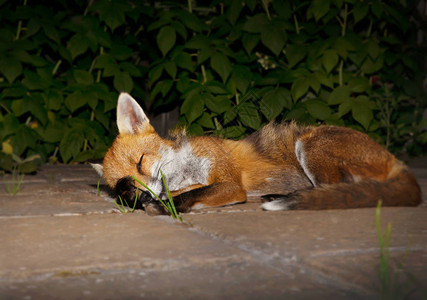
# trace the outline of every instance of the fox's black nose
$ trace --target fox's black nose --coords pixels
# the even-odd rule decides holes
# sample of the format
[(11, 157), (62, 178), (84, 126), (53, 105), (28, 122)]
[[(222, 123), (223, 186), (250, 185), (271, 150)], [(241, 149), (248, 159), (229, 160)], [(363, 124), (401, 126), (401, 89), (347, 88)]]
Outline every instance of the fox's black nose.
[(154, 200), (154, 199), (151, 194), (150, 192), (146, 191), (141, 191), (141, 190), (137, 193), (139, 193), (138, 200), (142, 203), (150, 202), (150, 201)]

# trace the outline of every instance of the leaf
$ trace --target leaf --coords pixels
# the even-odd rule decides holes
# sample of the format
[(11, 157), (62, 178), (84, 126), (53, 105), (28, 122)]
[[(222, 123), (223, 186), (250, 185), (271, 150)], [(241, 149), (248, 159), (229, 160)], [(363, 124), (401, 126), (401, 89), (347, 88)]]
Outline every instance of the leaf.
[(355, 77), (350, 80), (348, 84), (349, 87), (351, 92), (360, 93), (366, 92), (369, 91), (370, 87), (369, 83), (369, 79), (365, 77)]
[(328, 0), (314, 0), (313, 2), (312, 0), (312, 5), (309, 7), (308, 12), (313, 14), (315, 18), (316, 22), (317, 21), (323, 17), (329, 10), (330, 6), (330, 1)]
[(205, 83), (204, 86), (207, 91), (213, 94), (228, 94), (230, 93), (226, 88), (224, 85), (217, 81), (213, 80)]
[(348, 87), (349, 86), (339, 86), (333, 90), (328, 99), (328, 104), (330, 105), (334, 105), (343, 103), (350, 99), (350, 91)]
[(216, 52), (212, 55), (211, 60), (211, 66), (214, 71), (218, 73), (223, 81), (225, 84), (225, 82), (230, 74), (232, 69), (231, 64), (227, 56), (226, 57), (223, 53), (217, 52)]
[(105, 22), (111, 29), (113, 31), (119, 26), (125, 23), (125, 13), (131, 10), (131, 6), (127, 2), (102, 0), (97, 3), (91, 7), (91, 10), (99, 12), (99, 18)]
[(25, 33), (25, 37), (27, 38), (33, 35), (38, 32), (41, 27), (40, 23), (38, 18), (32, 18), (28, 21), (27, 25), (27, 29)]
[(60, 44), (60, 36), (58, 31), (54, 26), (48, 25), (43, 25), (43, 28), (45, 33), (47, 37), (54, 41), (58, 44)]
[(174, 28), (170, 26), (166, 26), (162, 28), (161, 28), (157, 36), (156, 41), (157, 39), (157, 44), (162, 53), (163, 56), (167, 56), (166, 55), (172, 48), (175, 44), (176, 40), (176, 32)]
[(282, 50), (285, 45), (287, 37), (285, 32), (278, 27), (271, 25), (267, 25), (269, 26), (264, 26), (263, 30), (261, 32), (261, 40), (264, 45), (269, 49), (277, 56), (281, 53)]
[(23, 73), (24, 73), (24, 77), (22, 81), (22, 84), (26, 87), (31, 90), (42, 90), (47, 89), (50, 85), (51, 81), (47, 80), (43, 78), (38, 74), (34, 72), (28, 70), (24, 70)]
[(80, 130), (74, 129), (73, 128), (68, 130), (67, 131), (64, 136), (61, 140), (59, 147), (59, 151), (61, 156), (64, 163), (68, 162), (70, 159), (78, 155), (83, 145), (84, 141), (84, 136)]
[(131, 63), (127, 61), (123, 61), (125, 62), (121, 62), (119, 65), (122, 70), (127, 72), (133, 77), (141, 77), (142, 75), (140, 71), (140, 69), (138, 69), (138, 67)]
[(86, 104), (86, 100), (83, 95), (81, 91), (76, 91), (71, 94), (68, 95), (65, 99), (65, 106), (72, 112), (73, 112), (79, 108)]
[(247, 66), (243, 65), (237, 65), (233, 67), (233, 72), (231, 78), (231, 80), (235, 82), (236, 86), (237, 89), (243, 94), (245, 93), (248, 88), (249, 87), (252, 76), (252, 72), (251, 71)]
[(169, 62), (165, 62), (163, 65), (166, 71), (171, 77), (173, 79), (177, 78), (176, 77), (177, 72), (177, 68), (176, 63), (172, 61), (167, 61)]
[(132, 49), (124, 45), (118, 44), (113, 44), (111, 47), (110, 53), (108, 54), (112, 55), (110, 56), (118, 60), (125, 60), (129, 59), (132, 55), (133, 52)]
[(338, 112), (337, 114), (339, 118), (340, 118), (345, 115), (352, 110), (353, 100), (349, 98), (350, 99), (346, 99), (348, 100), (344, 102), (339, 105)]
[(245, 50), (249, 55), (258, 43), (260, 39), (260, 36), (256, 34), (247, 33), (243, 33), (242, 39), (242, 43)]
[(7, 80), (11, 83), (20, 75), (22, 74), (22, 70), (23, 70), (21, 62), (16, 59), (16, 58), (5, 56), (0, 59), (0, 69), (1, 73), (5, 76)]
[(237, 109), (234, 107), (227, 110), (224, 115), (224, 125), (228, 124), (229, 123), (234, 120), (237, 116)]
[(300, 45), (296, 45), (288, 44), (285, 51), (286, 57), (288, 61), (288, 65), (289, 69), (298, 64), (307, 54), (306, 48), (304, 46)]
[(372, 39), (370, 39), (366, 45), (366, 48), (370, 57), (373, 59), (371, 60), (376, 60), (379, 55), (380, 55), (381, 51), (380, 47), (379, 46), (378, 42), (377, 42)]
[(43, 137), (46, 142), (53, 143), (59, 142), (62, 138), (64, 134), (63, 130), (60, 128), (54, 127), (50, 123), (44, 132), (44, 133)]
[(253, 103), (247, 101), (242, 103), (237, 106), (237, 112), (239, 116), (240, 119), (244, 125), (252, 128), (256, 130), (260, 128), (261, 124), (261, 118), (257, 108)]
[(149, 84), (151, 85), (160, 78), (161, 75), (163, 71), (164, 66), (160, 64), (155, 66), (149, 71)]
[(369, 5), (365, 2), (355, 2), (355, 4), (352, 10), (355, 24), (356, 23), (363, 19), (367, 14), (369, 10)]
[(190, 136), (202, 136), (204, 133), (203, 129), (201, 125), (197, 123), (192, 123), (188, 129), (188, 132)]
[(67, 48), (68, 48), (71, 54), (72, 59), (73, 59), (79, 55), (86, 52), (88, 48), (88, 42), (86, 38), (82, 34), (78, 33), (71, 38), (67, 44)]
[(173, 81), (171, 80), (162, 80), (164, 81), (159, 81), (151, 92), (149, 99), (152, 100), (156, 97), (159, 92), (161, 93), (164, 98), (171, 88), (173, 84)]
[(329, 106), (324, 102), (320, 100), (315, 99), (311, 99), (307, 101), (306, 100), (305, 105), (306, 107), (308, 112), (315, 118), (321, 120), (325, 120), (331, 116), (331, 110)]
[(264, 94), (262, 99), (260, 102), (260, 110), (268, 120), (272, 120), (276, 118), (282, 112), (284, 108), (291, 108), (292, 104), (292, 99), (290, 93), (287, 89), (281, 88), (277, 88), (279, 89), (274, 89)]
[(231, 105), (230, 101), (227, 97), (223, 96), (218, 96), (214, 97), (206, 95), (205, 100), (205, 104), (207, 108), (211, 111), (215, 113), (221, 114), (230, 109)]
[(207, 113), (205, 111), (199, 119), (198, 119), (197, 123), (206, 128), (210, 129), (214, 129), (215, 127), (212, 120), (211, 116)]
[(176, 13), (183, 24), (188, 28), (196, 32), (200, 32), (204, 27), (202, 21), (194, 14), (187, 12), (189, 11), (184, 10), (180, 10), (176, 12)]
[(258, 14), (253, 17), (249, 17), (243, 27), (243, 30), (253, 33), (260, 33), (262, 30), (264, 25), (270, 24), (265, 14), (263, 13), (259, 13), (261, 14)]
[(83, 70), (74, 70), (73, 75), (77, 83), (84, 85), (92, 85), (94, 82), (92, 75), (88, 72)]
[(54, 90), (49, 90), (45, 96), (45, 101), (47, 109), (52, 110), (58, 110), (61, 108), (64, 101), (64, 98), (62, 94)]
[(240, 138), (244, 133), (246, 131), (244, 127), (240, 126), (232, 126), (225, 128), (224, 132), (224, 136), (227, 138)]
[(232, 26), (233, 25), (235, 24), (237, 19), (239, 16), (243, 6), (241, 5), (243, 4), (241, 0), (233, 0), (227, 10), (227, 17)]
[(193, 63), (190, 54), (186, 52), (179, 52), (174, 59), (175, 63), (180, 67), (188, 70), (191, 72), (193, 72)]
[(2, 144), (2, 152), (6, 154), (11, 155), (13, 154), (13, 147), (10, 143), (10, 141), (3, 141)]
[(370, 102), (368, 98), (368, 97), (361, 95), (356, 98), (352, 105), (352, 115), (354, 119), (358, 122), (367, 130), (370, 124), (373, 119), (373, 115)]
[(335, 50), (330, 49), (325, 51), (322, 57), (322, 63), (328, 73), (338, 64), (339, 58)]
[(204, 101), (203, 97), (200, 93), (191, 94), (191, 95), (185, 99), (181, 107), (181, 113), (185, 115), (189, 124), (190, 124), (194, 121), (200, 116), (201, 116), (204, 110)]
[(132, 91), (133, 87), (133, 81), (131, 77), (128, 72), (120, 72), (114, 76), (113, 84), (115, 88), (118, 92), (126, 92), (130, 93)]
[(380, 70), (383, 66), (384, 60), (382, 55), (380, 55), (376, 60), (372, 60), (369, 56), (367, 56), (361, 67), (362, 72), (366, 73), (367, 74), (371, 74), (376, 72)]
[(15, 116), (20, 116), (29, 110), (28, 103), (22, 99), (17, 99), (19, 100), (14, 100), (11, 105), (11, 108)]
[(307, 79), (306, 81), (306, 78), (301, 77), (303, 78), (299, 78), (293, 82), (291, 89), (291, 94), (294, 101), (295, 102), (302, 96), (306, 94), (307, 93), (309, 88), (309, 83)]
[(309, 76), (308, 75), (307, 80), (309, 85), (316, 94), (318, 94), (320, 90), (321, 86), (321, 84), (319, 80), (318, 81), (318, 76), (317, 76), (314, 74)]

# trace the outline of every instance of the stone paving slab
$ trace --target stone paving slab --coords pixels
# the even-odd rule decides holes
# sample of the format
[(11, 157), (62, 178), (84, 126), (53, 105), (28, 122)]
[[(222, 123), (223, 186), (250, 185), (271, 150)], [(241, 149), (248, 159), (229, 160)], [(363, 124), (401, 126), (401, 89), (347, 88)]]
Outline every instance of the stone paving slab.
[(219, 263), (212, 265), (191, 266), (165, 271), (140, 269), (136, 270), (112, 271), (108, 273), (92, 274), (81, 273), (62, 277), (58, 276), (40, 280), (30, 279), (32, 280), (9, 282), (7, 286), (0, 281), (0, 298), (5, 299), (329, 299), (366, 299), (366, 296), (355, 293), (332, 288), (327, 285), (319, 286), (318, 282), (308, 279), (301, 273), (292, 277), (268, 268), (263, 268), (255, 264), (234, 262), (232, 263)]
[(257, 298), (261, 295), (271, 296), (298, 295), (301, 291), (302, 295), (332, 295), (339, 296), (360, 294), (340, 288), (331, 293), (328, 286), (319, 287), (318, 278), (306, 275), (296, 266), (288, 266), (284, 268), (273, 268), (263, 263), (258, 256), (227, 243), (201, 235), (193, 230), (189, 230), (187, 225), (178, 224), (162, 217), (153, 218), (139, 213), (134, 214), (110, 214), (62, 217), (6, 218), (0, 219), (0, 240), (4, 241), (0, 246), (0, 253), (8, 255), (0, 255), (0, 295), (6, 298), (17, 298), (29, 296), (39, 299), (53, 298), (76, 299), (82, 296), (93, 296), (93, 298), (118, 298), (127, 297), (131, 298), (143, 295), (156, 298), (176, 298), (181, 299), (227, 297)]
[[(97, 196), (96, 187), (99, 177), (89, 166), (44, 166), (36, 176), (25, 176), (21, 192), (16, 196), (9, 196), (5, 189), (9, 177), (0, 182), (0, 293), (0, 299), (171, 299), (273, 299), (378, 298), (379, 251), (375, 225), (375, 209), (336, 210), (322, 211), (263, 212), (255, 198), (244, 204), (220, 208), (206, 209), (184, 215), (185, 225), (176, 223), (169, 217), (149, 217), (142, 211), (124, 214), (119, 213), (107, 191), (101, 188), (101, 195)], [(415, 289), (413, 294), (402, 293), (412, 299), (427, 297), (427, 291), (420, 283), (427, 282), (427, 167), (417, 162), (413, 167), (423, 192), (424, 203), (416, 208), (383, 208), (381, 217), (383, 230), (388, 222), (392, 223), (390, 252), (393, 270), (398, 270), (394, 261), (404, 261), (396, 287), (404, 287), (408, 278), (415, 278), (416, 282), (409, 285)]]
[(7, 185), (11, 186), (12, 182), (10, 173), (0, 183), (0, 216), (32, 216), (55, 215), (63, 215), (105, 213), (116, 211), (113, 198), (109, 195), (102, 179), (100, 182), (99, 196), (97, 188), (99, 177), (89, 165), (81, 165), (59, 166), (53, 166), (43, 166), (37, 175), (25, 175), (21, 184), (21, 189), (17, 195), (11, 196), (8, 192)]
[[(378, 287), (379, 253), (375, 222), (375, 209), (359, 209), (355, 210), (347, 210), (280, 212), (263, 212), (262, 214), (251, 212), (243, 214), (225, 214), (187, 215), (186, 217), (197, 230), (220, 240), (227, 241), (241, 249), (264, 255), (267, 264), (284, 267), (290, 264), (297, 265), (302, 268), (319, 271), (320, 279), (325, 278), (338, 286), (345, 284), (350, 288), (359, 289), (374, 293)], [(381, 214), (383, 231), (388, 223), (392, 223), (392, 231), (390, 249), (393, 260), (403, 261), (404, 270), (415, 276), (420, 282), (427, 282), (427, 225), (426, 221), (427, 213), (427, 208), (382, 208)]]

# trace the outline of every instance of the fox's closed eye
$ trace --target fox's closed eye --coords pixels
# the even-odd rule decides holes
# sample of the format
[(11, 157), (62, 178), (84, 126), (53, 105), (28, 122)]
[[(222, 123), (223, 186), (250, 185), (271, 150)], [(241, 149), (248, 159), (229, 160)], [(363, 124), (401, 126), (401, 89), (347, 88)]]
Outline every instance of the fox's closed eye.
[(145, 154), (142, 154), (137, 164), (136, 165), (138, 172), (142, 173), (141, 172), (141, 165), (144, 155)]

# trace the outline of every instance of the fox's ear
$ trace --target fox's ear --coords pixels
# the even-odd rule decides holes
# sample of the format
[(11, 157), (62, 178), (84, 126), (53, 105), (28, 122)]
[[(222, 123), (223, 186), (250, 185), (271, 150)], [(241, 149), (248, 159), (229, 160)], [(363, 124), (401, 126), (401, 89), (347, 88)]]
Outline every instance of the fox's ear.
[(101, 164), (97, 164), (91, 163), (91, 165), (100, 176), (101, 178), (103, 175), (103, 165)]
[(134, 134), (143, 129), (149, 122), (149, 120), (138, 103), (127, 93), (121, 93), (118, 99), (117, 112), (117, 123), (120, 134)]

